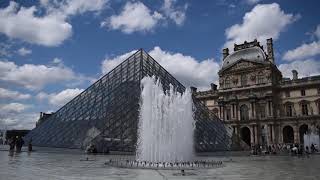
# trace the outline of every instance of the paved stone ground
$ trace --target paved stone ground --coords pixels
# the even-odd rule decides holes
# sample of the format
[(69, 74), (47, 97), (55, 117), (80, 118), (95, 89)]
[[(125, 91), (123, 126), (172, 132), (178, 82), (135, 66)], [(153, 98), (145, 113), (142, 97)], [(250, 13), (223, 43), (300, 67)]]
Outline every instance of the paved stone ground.
[[(35, 152), (29, 153), (24, 150), (20, 153), (16, 153), (10, 154), (5, 147), (0, 147), (0, 180), (35, 180), (39, 179), (43, 180), (50, 179), (66, 180), (107, 179), (144, 179), (148, 180), (169, 179), (210, 179), (229, 180), (266, 179), (270, 180), (277, 179), (283, 180), (290, 179), (294, 179), (305, 180), (312, 179), (316, 180), (320, 179), (320, 168), (319, 164), (320, 160), (320, 155), (313, 155), (308, 158), (302, 158), (287, 156), (199, 156), (198, 159), (213, 160), (220, 160), (224, 161), (225, 166), (221, 168), (211, 169), (203, 169), (186, 171), (190, 176), (181, 176), (180, 171), (164, 170), (150, 170), (132, 169), (114, 168), (103, 164), (110, 159), (121, 158), (134, 158), (133, 156), (113, 155), (87, 155), (78, 150), (73, 150), (41, 148), (35, 147)], [(88, 157), (89, 161), (83, 161)]]

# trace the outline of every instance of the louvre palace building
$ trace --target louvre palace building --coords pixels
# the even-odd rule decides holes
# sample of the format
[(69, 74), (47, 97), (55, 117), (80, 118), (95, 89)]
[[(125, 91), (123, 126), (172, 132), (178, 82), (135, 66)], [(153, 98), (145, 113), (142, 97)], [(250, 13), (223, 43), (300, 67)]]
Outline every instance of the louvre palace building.
[(194, 88), (194, 93), (197, 99), (201, 100), (210, 110), (232, 129), (233, 134), (236, 138), (241, 139), (249, 145), (273, 145), (299, 143), (303, 143), (303, 135), (311, 131), (319, 132), (320, 120), (320, 76), (312, 76), (299, 78), (297, 70), (292, 70), (292, 78), (284, 78), (276, 65), (273, 49), (273, 43), (272, 39), (267, 39), (267, 45), (266, 52), (257, 40), (250, 42), (244, 42), (244, 44), (234, 44), (234, 52), (229, 54), (229, 48), (223, 49), (223, 61), (222, 66), (218, 73), (219, 77), (219, 89), (216, 84), (211, 84), (211, 89), (204, 91), (198, 91)]

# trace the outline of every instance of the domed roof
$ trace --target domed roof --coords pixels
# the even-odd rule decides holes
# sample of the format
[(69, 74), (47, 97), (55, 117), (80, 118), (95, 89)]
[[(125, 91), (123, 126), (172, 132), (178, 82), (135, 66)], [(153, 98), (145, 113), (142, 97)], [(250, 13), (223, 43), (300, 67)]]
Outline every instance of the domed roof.
[(246, 60), (259, 62), (263, 62), (266, 60), (266, 56), (263, 50), (259, 47), (255, 46), (256, 47), (252, 47), (244, 49), (243, 49), (236, 51), (229, 55), (224, 59), (222, 69), (224, 69), (228, 67), (233, 64), (242, 59)]

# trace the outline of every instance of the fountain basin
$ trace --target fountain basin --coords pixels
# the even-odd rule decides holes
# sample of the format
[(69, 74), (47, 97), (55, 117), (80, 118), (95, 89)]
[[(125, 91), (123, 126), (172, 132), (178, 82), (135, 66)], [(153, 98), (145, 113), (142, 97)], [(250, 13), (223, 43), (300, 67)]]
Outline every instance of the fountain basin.
[(203, 161), (183, 162), (177, 162), (173, 163), (167, 162), (154, 162), (142, 161), (122, 160), (118, 160), (110, 159), (109, 161), (104, 164), (107, 165), (119, 168), (140, 169), (162, 170), (186, 170), (207, 169), (212, 169), (222, 167), (224, 167), (224, 164), (220, 161)]

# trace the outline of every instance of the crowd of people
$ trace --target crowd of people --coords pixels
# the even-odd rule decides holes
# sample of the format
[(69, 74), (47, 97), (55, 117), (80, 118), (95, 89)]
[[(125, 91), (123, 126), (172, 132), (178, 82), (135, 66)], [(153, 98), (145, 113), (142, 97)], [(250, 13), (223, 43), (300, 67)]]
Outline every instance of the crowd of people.
[(319, 150), (316, 144), (311, 144), (311, 146), (305, 146), (297, 144), (275, 144), (267, 146), (255, 145), (251, 147), (251, 154), (253, 155), (272, 154), (281, 154), (300, 155), (307, 155), (318, 152)]
[[(24, 145), (24, 141), (21, 136), (15, 136), (17, 137), (13, 137), (9, 139), (7, 143), (9, 146), (9, 150), (12, 151), (21, 152), (22, 146)], [(31, 152), (32, 150), (32, 140), (30, 140), (28, 144), (28, 151)]]

